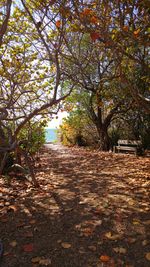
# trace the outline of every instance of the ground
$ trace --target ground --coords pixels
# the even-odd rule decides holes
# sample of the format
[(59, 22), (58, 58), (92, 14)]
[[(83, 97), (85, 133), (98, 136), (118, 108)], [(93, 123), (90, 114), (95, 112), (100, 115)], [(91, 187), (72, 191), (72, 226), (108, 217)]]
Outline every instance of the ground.
[(0, 206), (1, 210), (0, 229), (0, 238), (4, 246), (4, 253), (0, 267), (36, 267), (40, 266), (63, 267), (144, 267), (150, 266), (150, 201), (149, 197), (150, 181), (150, 158), (146, 157), (137, 157), (133, 155), (106, 153), (79, 148), (66, 148), (56, 145), (49, 145), (41, 151), (40, 159), (36, 164), (36, 176), (40, 184), (40, 188), (34, 188), (30, 183), (17, 181), (13, 179), (10, 186), (0, 178)]

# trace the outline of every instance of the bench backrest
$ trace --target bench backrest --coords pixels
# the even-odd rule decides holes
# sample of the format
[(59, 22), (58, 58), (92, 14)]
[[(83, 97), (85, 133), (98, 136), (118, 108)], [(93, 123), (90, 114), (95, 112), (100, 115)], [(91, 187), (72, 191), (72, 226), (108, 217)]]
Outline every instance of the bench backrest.
[(118, 140), (118, 145), (125, 145), (134, 146), (138, 146), (142, 145), (142, 142), (139, 140)]

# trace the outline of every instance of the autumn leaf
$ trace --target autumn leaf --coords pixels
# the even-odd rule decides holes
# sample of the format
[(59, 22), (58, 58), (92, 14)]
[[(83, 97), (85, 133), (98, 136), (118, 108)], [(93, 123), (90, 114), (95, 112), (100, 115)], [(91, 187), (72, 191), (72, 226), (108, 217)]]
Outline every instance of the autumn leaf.
[(27, 244), (23, 246), (24, 253), (25, 252), (32, 252), (34, 248), (34, 247), (32, 243), (28, 244)]
[(115, 240), (119, 238), (121, 236), (117, 234), (114, 234), (114, 235), (110, 232), (107, 232), (105, 235), (108, 239), (113, 240)]
[(67, 243), (63, 243), (65, 242), (61, 243), (61, 246), (66, 249), (71, 248), (71, 244)]
[(93, 41), (95, 41), (100, 38), (100, 34), (96, 32), (92, 32), (91, 34), (90, 32), (90, 36)]
[(27, 231), (29, 232), (24, 233), (24, 237), (30, 238), (33, 237), (33, 233), (31, 231)]
[(123, 27), (123, 30), (127, 32), (129, 29), (129, 27), (127, 25)]
[(92, 16), (90, 20), (90, 22), (94, 24), (98, 24), (99, 20), (98, 19), (96, 16)]
[(9, 243), (11, 247), (16, 247), (17, 243), (15, 239), (14, 241), (13, 241)]
[(24, 227), (25, 225), (25, 223), (24, 222), (20, 222), (15, 226), (18, 228)]
[(135, 37), (137, 37), (140, 32), (140, 29), (138, 29), (133, 32)]
[(38, 262), (42, 259), (39, 257), (35, 257), (31, 259), (31, 262), (34, 263), (40, 263)]
[(87, 16), (92, 14), (93, 12), (91, 9), (87, 8), (86, 7), (83, 11), (82, 13), (81, 11), (81, 16)]
[(126, 254), (127, 251), (126, 248), (120, 247), (116, 247), (112, 249), (117, 253), (124, 254)]
[(60, 28), (61, 24), (61, 22), (62, 21), (58, 20), (56, 22), (56, 27), (59, 28)]
[(39, 262), (40, 265), (48, 266), (51, 265), (51, 260), (49, 259), (41, 259)]
[(107, 255), (102, 255), (101, 254), (100, 259), (102, 262), (106, 262), (110, 261), (110, 257)]
[(146, 253), (146, 256), (145, 256), (148, 261), (150, 261), (150, 252)]
[(16, 212), (17, 211), (17, 207), (13, 205), (10, 205), (8, 208), (8, 212), (11, 211)]
[(29, 223), (31, 224), (35, 224), (36, 222), (37, 221), (33, 219), (32, 221), (31, 219)]

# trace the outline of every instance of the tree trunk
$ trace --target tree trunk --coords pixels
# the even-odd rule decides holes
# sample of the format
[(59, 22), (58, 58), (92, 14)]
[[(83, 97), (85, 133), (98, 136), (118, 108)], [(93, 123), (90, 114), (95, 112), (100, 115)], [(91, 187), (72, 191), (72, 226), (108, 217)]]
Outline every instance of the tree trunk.
[(0, 175), (4, 174), (3, 173), (4, 168), (8, 157), (8, 153), (7, 152), (5, 153), (4, 154), (1, 159), (0, 166)]
[(99, 136), (99, 149), (102, 151), (109, 151), (110, 147), (110, 139), (108, 135), (107, 128), (103, 127), (99, 128), (97, 128)]

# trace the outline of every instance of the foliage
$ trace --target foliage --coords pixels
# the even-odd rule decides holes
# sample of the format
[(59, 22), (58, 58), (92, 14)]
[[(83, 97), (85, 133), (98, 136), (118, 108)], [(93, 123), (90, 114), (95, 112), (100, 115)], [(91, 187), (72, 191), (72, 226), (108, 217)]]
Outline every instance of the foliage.
[(35, 153), (39, 151), (39, 150), (45, 142), (45, 130), (46, 122), (34, 122), (30, 121), (26, 126), (27, 127), (22, 128), (18, 137), (20, 145), (22, 148), (23, 149), (25, 148), (29, 153), (30, 155), (34, 155)]

